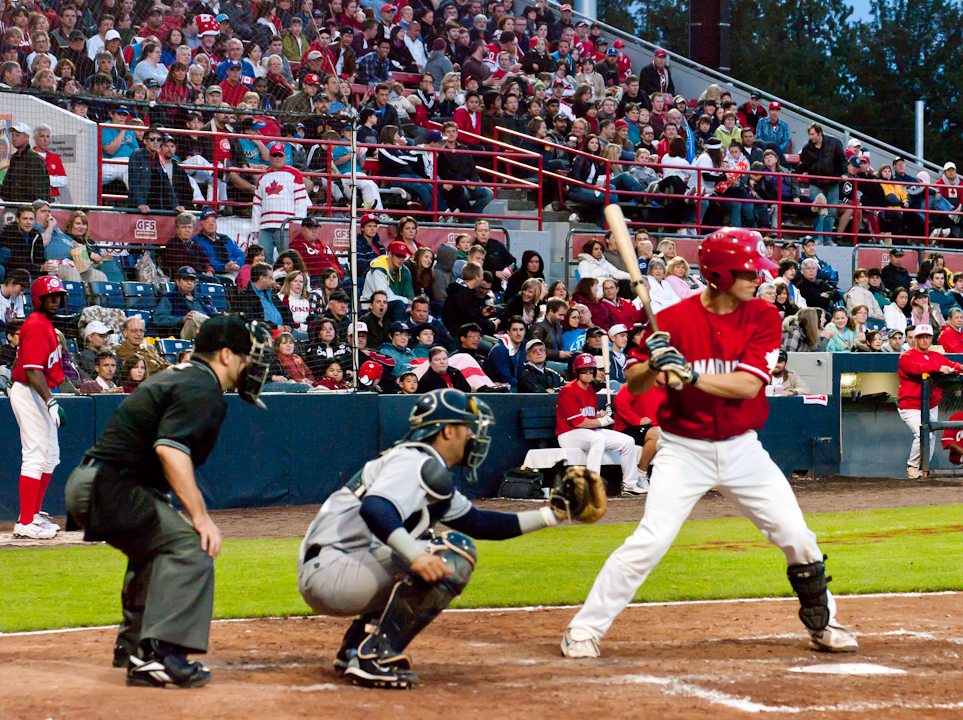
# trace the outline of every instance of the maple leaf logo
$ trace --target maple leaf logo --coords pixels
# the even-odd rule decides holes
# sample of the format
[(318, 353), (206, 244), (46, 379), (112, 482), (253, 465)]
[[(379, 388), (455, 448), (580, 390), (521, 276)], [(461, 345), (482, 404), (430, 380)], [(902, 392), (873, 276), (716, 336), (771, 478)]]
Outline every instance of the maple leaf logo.
[(280, 195), (283, 189), (283, 188), (277, 181), (273, 181), (265, 188), (266, 195)]

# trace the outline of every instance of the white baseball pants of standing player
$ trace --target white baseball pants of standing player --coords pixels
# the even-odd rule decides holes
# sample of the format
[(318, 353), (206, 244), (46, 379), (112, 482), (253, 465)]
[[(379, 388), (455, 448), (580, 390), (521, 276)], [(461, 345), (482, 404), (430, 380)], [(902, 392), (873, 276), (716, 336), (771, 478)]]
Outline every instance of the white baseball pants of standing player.
[[(918, 409), (899, 409), (898, 413), (904, 423), (908, 426), (914, 437), (907, 463), (908, 467), (919, 469), (921, 464), (921, 448), (920, 437), (922, 421), (922, 412)], [(935, 450), (937, 433), (933, 432), (930, 437), (929, 458), (931, 462)], [(935, 423), (938, 419), (939, 406), (930, 409), (930, 421)]]
[(20, 382), (14, 382), (9, 391), (11, 407), (19, 426), (22, 448), (22, 462), (21, 475), (38, 480), (46, 473), (52, 473), (60, 461), (60, 454), (57, 430), (49, 414), (45, 402), (35, 390)]
[(577, 428), (558, 435), (559, 448), (575, 448), (583, 450), (587, 456), (586, 466), (588, 470), (599, 473), (603, 457), (605, 450), (614, 450), (619, 451), (623, 485), (633, 486), (638, 484), (638, 464), (641, 450), (629, 435), (606, 429), (591, 429)]
[[(753, 431), (722, 441), (713, 442), (686, 438), (668, 433), (663, 428), (650, 479), (650, 485), (643, 518), (634, 533), (608, 558), (594, 583), (586, 602), (568, 626), (588, 630), (599, 641), (666, 553), (698, 500), (709, 490), (717, 489), (759, 528), (767, 539), (785, 553), (789, 565), (814, 563), (823, 559), (814, 534), (807, 526), (794, 494), (786, 478), (764, 449)], [(837, 610), (832, 595), (827, 593), (831, 621)]]

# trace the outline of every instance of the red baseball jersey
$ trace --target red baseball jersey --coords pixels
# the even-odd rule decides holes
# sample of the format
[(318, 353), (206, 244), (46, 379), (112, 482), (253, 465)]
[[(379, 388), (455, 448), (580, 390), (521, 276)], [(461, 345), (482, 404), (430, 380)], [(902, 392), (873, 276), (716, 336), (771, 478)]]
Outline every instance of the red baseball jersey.
[[(958, 465), (963, 464), (963, 457), (955, 450), (951, 450), (951, 446), (955, 445), (959, 447), (963, 447), (963, 429), (958, 429), (948, 428), (944, 430), (942, 437), (942, 447), (947, 450), (950, 450), (949, 456), (950, 461)], [(963, 412), (957, 412), (950, 417), (948, 421), (955, 422), (963, 421)]]
[[(657, 313), (659, 330), (669, 333), (672, 343), (700, 375), (724, 374), (739, 371), (749, 372), (768, 384), (777, 361), (781, 340), (781, 319), (773, 306), (760, 299), (754, 299), (740, 304), (733, 312), (723, 315), (712, 314), (703, 307), (700, 295), (695, 295)], [(769, 405), (763, 388), (751, 399), (727, 399), (705, 393), (687, 384), (679, 391), (668, 392), (666, 401), (660, 406), (657, 417), (660, 426), (667, 432), (689, 438), (716, 441), (728, 439), (762, 427), (769, 415)], [(644, 346), (630, 351), (627, 367), (648, 360)]]
[(62, 356), (61, 347), (52, 322), (40, 312), (33, 312), (21, 326), (19, 351), (16, 364), (12, 372), (12, 380), (29, 385), (26, 375), (26, 369), (38, 369), (42, 371), (49, 388), (56, 388), (65, 381), (61, 360)]
[(658, 426), (658, 410), (666, 399), (666, 389), (654, 386), (648, 391), (640, 395), (633, 395), (629, 393), (627, 385), (623, 385), (614, 398), (613, 403), (615, 414), (615, 422), (612, 429), (619, 432), (630, 426), (639, 426), (641, 419), (648, 418), (651, 425)]
[(595, 388), (590, 386), (583, 390), (577, 382), (573, 380), (559, 389), (556, 414), (556, 434), (560, 435), (566, 432), (576, 429), (585, 418), (595, 418), (597, 413), (597, 394)]
[[(898, 377), (899, 381), (897, 403), (898, 409), (921, 409), (922, 381), (922, 374), (939, 372), (941, 367), (948, 366), (958, 371), (963, 369), (961, 365), (950, 360), (943, 355), (931, 349), (924, 353), (913, 347), (900, 355), (898, 362)], [(931, 384), (929, 408), (933, 408), (939, 405), (943, 392), (943, 388), (936, 384)]]

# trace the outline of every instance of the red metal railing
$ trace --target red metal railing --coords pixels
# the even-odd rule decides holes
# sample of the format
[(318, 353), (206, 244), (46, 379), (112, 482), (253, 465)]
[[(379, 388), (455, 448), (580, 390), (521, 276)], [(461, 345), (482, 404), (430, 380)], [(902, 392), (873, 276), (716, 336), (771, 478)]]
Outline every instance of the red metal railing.
[[(419, 216), (437, 222), (440, 215), (451, 215), (469, 220), (481, 217), (487, 219), (518, 219), (518, 215), (497, 215), (489, 213), (466, 213), (438, 209), (438, 185), (450, 185), (527, 190), (541, 192), (540, 183), (511, 176), (483, 166), (477, 166), (479, 173), (492, 177), (497, 187), (492, 182), (444, 179), (438, 177), (438, 156), (443, 153), (468, 152), (474, 157), (490, 157), (511, 166), (520, 166), (534, 172), (535, 167), (519, 160), (526, 157), (538, 158), (536, 154), (502, 143), (481, 139), (497, 149), (482, 151), (426, 147), (408, 148), (434, 155), (431, 178), (410, 178), (359, 173), (359, 177), (392, 187), (404, 188), (407, 183), (431, 184), (432, 190), (432, 207), (419, 210), (409, 208), (381, 210), (386, 214), (399, 216), (410, 215)], [(334, 212), (346, 209), (332, 203), (332, 184), (342, 181), (350, 183), (350, 175), (331, 171), (331, 154), (335, 146), (350, 146), (350, 142), (301, 139), (288, 137), (253, 135), (225, 132), (195, 131), (167, 128), (161, 128), (163, 132), (176, 136), (210, 137), (214, 143), (221, 139), (256, 139), (266, 144), (276, 141), (300, 145), (308, 149), (312, 146), (322, 146), (327, 154), (325, 170), (304, 170), (301, 175), (326, 188), (326, 204), (309, 206), (311, 212), (325, 211), (329, 216)], [(196, 203), (217, 209), (224, 206), (250, 207), (252, 202), (218, 200), (217, 183), (227, 173), (246, 174), (256, 176), (264, 172), (268, 166), (256, 168), (223, 167), (216, 164), (182, 166), (186, 171), (200, 170), (212, 173), (213, 198)], [(127, 200), (128, 195), (104, 194), (101, 179), (102, 164), (127, 164), (127, 159), (103, 158), (102, 142), (98, 142), (98, 205), (105, 200)], [(145, 127), (104, 123), (98, 126), (99, 139), (104, 128), (145, 131)], [(405, 146), (361, 143), (357, 147), (375, 150), (379, 148), (398, 149)], [(542, 229), (542, 208), (538, 206), (538, 229)], [(479, 137), (468, 133), (459, 133), (473, 140)]]
[[(923, 216), (923, 235), (884, 234), (872, 227), (872, 234), (878, 240), (884, 237), (895, 244), (897, 240), (924, 241), (928, 246), (934, 217), (963, 214), (963, 210), (938, 210), (932, 207), (931, 196), (945, 186), (848, 176), (842, 177), (715, 168), (682, 167), (622, 160), (608, 160), (581, 150), (540, 139), (497, 126), (494, 135), (535, 142), (571, 157), (583, 156), (605, 164), (604, 186), (586, 184), (568, 176), (542, 169), (541, 177), (562, 183), (562, 187), (571, 186), (606, 192), (606, 205), (613, 194), (617, 194), (621, 204), (626, 199), (647, 202), (667, 199), (672, 194), (644, 191), (638, 192), (612, 189), (613, 165), (650, 167), (660, 172), (667, 170), (685, 175), (689, 189), (684, 198), (695, 206), (696, 223), (684, 223), (633, 221), (630, 225), (656, 225), (681, 231), (694, 229), (700, 236), (720, 227), (703, 223), (702, 202), (761, 204), (775, 208), (774, 227), (758, 229), (782, 238), (816, 234), (855, 244), (860, 241), (860, 228), (855, 219), (870, 216), (876, 220), (879, 213), (888, 212)], [(722, 172), (729, 176), (756, 175), (774, 177), (778, 199), (740, 198), (704, 194), (703, 174), (717, 174)], [(783, 183), (794, 179), (803, 186), (822, 181), (840, 183), (847, 180), (854, 184), (853, 202), (815, 205), (810, 201), (797, 202), (782, 199)], [(783, 210), (786, 206), (798, 210), (802, 207), (809, 208), (817, 217), (820, 209), (833, 209), (839, 212), (852, 210), (851, 230), (835, 231), (836, 218), (830, 230), (814, 231), (812, 227), (783, 227)], [(923, 207), (868, 206), (858, 203), (859, 188), (868, 184), (900, 186), (923, 191)], [(821, 192), (814, 184), (809, 193), (815, 192)], [(687, 180), (694, 175), (695, 183)]]

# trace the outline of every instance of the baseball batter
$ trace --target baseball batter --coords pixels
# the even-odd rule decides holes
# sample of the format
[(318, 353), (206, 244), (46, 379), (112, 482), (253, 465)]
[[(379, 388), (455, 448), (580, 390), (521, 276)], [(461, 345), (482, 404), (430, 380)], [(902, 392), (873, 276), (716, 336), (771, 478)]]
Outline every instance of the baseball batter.
[(9, 392), (11, 406), (20, 429), (22, 449), (22, 464), (19, 482), (20, 500), (20, 516), (14, 528), (14, 537), (50, 539), (55, 537), (60, 529), (41, 509), (45, 493), (53, 472), (60, 460), (58, 429), (63, 422), (64, 414), (51, 390), (64, 382), (61, 360), (61, 347), (52, 321), (66, 300), (66, 291), (61, 280), (54, 276), (43, 276), (34, 281), (31, 287), (31, 301), (34, 311), (23, 324), (20, 333), (20, 346), (16, 364), (12, 372), (12, 386)]
[[(898, 363), (898, 371), (899, 383), (897, 404), (899, 415), (913, 434), (913, 441), (907, 463), (907, 479), (920, 479), (921, 450), (920, 437), (922, 421), (921, 399), (922, 389), (922, 374), (927, 373), (957, 374), (963, 370), (963, 365), (950, 360), (942, 354), (931, 349), (934, 335), (932, 326), (924, 324), (915, 328), (915, 346), (900, 355)], [(938, 420), (939, 404), (944, 390), (938, 385), (932, 384), (928, 411), (931, 423)], [(935, 449), (935, 432), (930, 437), (930, 461)]]
[(703, 241), (699, 249), (700, 269), (709, 286), (700, 293), (658, 313), (659, 332), (649, 335), (645, 347), (632, 350), (625, 372), (631, 393), (643, 393), (652, 387), (660, 371), (675, 372), (685, 383), (679, 391), (669, 389), (667, 401), (659, 407), (658, 420), (662, 433), (653, 467), (650, 488), (643, 518), (635, 532), (606, 561), (582, 609), (574, 616), (560, 644), (565, 657), (598, 657), (599, 641), (667, 551), (698, 499), (714, 488), (729, 499), (787, 556), (789, 581), (802, 603), (799, 615), (818, 651), (852, 652), (858, 648), (854, 636), (835, 621), (835, 603), (828, 590), (824, 558), (784, 475), (764, 450), (756, 435), (768, 416), (768, 402), (763, 391), (777, 360), (781, 337), (780, 317), (770, 304), (754, 298), (760, 272), (777, 268), (765, 255), (765, 245), (757, 232), (724, 227)]
[[(604, 514), (604, 485), (598, 475), (588, 474), (603, 509), (584, 516), (566, 504), (560, 512), (554, 505), (515, 514), (478, 510), (454, 487), (450, 468), (461, 464), (475, 471), (487, 455), (493, 418), (486, 404), (456, 389), (444, 388), (423, 395), (409, 415), (410, 430), (403, 441), (367, 464), (345, 486), (329, 497), (308, 529), (298, 556), (298, 587), (305, 601), (318, 613), (343, 617), (358, 616), (347, 630), (334, 664), (353, 684), (381, 688), (406, 688), (420, 682), (404, 652), (409, 643), (467, 587), (478, 557), (472, 539), (502, 540), (556, 525), (567, 515), (590, 523)], [(569, 468), (564, 479), (575, 481), (586, 476), (585, 468)], [(431, 526), (442, 521), (453, 531), (434, 533)]]
[(573, 368), (576, 378), (559, 389), (556, 413), (556, 433), (560, 448), (575, 448), (583, 450), (587, 455), (586, 466), (590, 471), (599, 473), (605, 450), (615, 450), (619, 451), (622, 474), (622, 495), (627, 497), (645, 495), (648, 486), (639, 484), (639, 462), (640, 450), (630, 436), (608, 429), (616, 422), (608, 411), (598, 413), (597, 393), (592, 384), (596, 375), (596, 358), (587, 353), (582, 353), (573, 358)]

